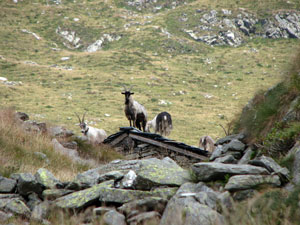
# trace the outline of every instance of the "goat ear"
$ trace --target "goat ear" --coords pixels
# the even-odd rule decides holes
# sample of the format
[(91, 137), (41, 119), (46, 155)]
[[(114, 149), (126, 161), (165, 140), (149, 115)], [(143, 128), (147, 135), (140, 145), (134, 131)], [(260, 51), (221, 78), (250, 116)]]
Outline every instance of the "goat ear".
[(121, 92), (121, 94), (125, 94), (125, 92)]
[(135, 94), (133, 93), (135, 92), (130, 92), (131, 95)]

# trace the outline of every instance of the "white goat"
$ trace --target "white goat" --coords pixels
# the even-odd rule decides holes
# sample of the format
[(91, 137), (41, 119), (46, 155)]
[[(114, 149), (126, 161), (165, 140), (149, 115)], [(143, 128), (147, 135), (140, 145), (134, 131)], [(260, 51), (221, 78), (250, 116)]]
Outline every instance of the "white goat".
[(84, 119), (86, 112), (85, 112), (81, 120), (77, 113), (75, 113), (79, 120), (79, 125), (81, 129), (81, 133), (83, 133), (87, 138), (89, 142), (93, 145), (98, 145), (104, 141), (107, 137), (107, 136), (106, 132), (102, 129), (95, 128), (87, 125), (87, 124), (84, 120)]
[(153, 128), (155, 133), (160, 133), (160, 135), (163, 135), (168, 136), (173, 128), (171, 115), (167, 112), (162, 112), (155, 116), (153, 120), (147, 122), (146, 129), (147, 132), (150, 132), (150, 128)]
[(212, 152), (213, 152), (216, 147), (215, 145), (215, 141), (209, 136), (202, 136), (199, 141), (199, 148), (202, 148), (207, 151)]
[(141, 124), (144, 132), (145, 132), (145, 129), (147, 121), (147, 112), (144, 106), (139, 103), (133, 99), (132, 95), (135, 94), (129, 89), (128, 91), (124, 86), (125, 91), (124, 91), (121, 93), (125, 95), (125, 104), (124, 111), (127, 118), (129, 120), (130, 126), (137, 127), (140, 131), (141, 129)]

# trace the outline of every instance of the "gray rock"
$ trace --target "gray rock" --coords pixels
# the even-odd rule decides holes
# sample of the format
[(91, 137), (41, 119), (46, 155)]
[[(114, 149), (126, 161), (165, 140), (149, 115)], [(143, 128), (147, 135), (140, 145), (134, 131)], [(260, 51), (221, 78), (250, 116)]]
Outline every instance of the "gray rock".
[(178, 191), (175, 196), (172, 197), (170, 201), (169, 201), (160, 221), (160, 225), (170, 225), (168, 224), (177, 225), (183, 225), (181, 224), (190, 225), (199, 224), (204, 225), (221, 224), (225, 223), (223, 216), (214, 210), (205, 205), (201, 204), (192, 196), (182, 196), (182, 194), (193, 189), (195, 190), (197, 185), (189, 184), (187, 185), (182, 185)]
[(110, 210), (109, 212), (105, 213), (103, 217), (103, 221), (105, 225), (126, 225), (125, 218), (125, 216), (114, 210)]
[(99, 183), (109, 180), (121, 180), (123, 178), (124, 174), (122, 172), (118, 171), (112, 171), (107, 173), (106, 173), (99, 176), (98, 181)]
[(231, 140), (228, 144), (224, 144), (223, 147), (223, 148), (227, 149), (224, 151), (228, 152), (226, 151), (234, 151), (243, 152), (245, 149), (245, 144), (240, 141), (236, 139)]
[(160, 220), (160, 216), (161, 217), (159, 213), (154, 211), (150, 211), (152, 212), (147, 212), (141, 213), (135, 216), (134, 216), (127, 220), (127, 223), (129, 223), (129, 225), (146, 224), (159, 224)]
[(61, 182), (57, 179), (54, 176), (51, 172), (44, 168), (39, 168), (35, 175), (35, 177), (37, 182), (47, 189), (61, 188), (63, 186)]
[(74, 190), (60, 189), (47, 189), (43, 191), (42, 195), (43, 199), (50, 200), (54, 200), (60, 197), (67, 195), (74, 192), (72, 191)]
[(199, 162), (201, 163), (197, 163), (192, 166), (192, 170), (196, 176), (197, 181), (211, 181), (213, 180), (224, 179), (225, 175), (231, 175), (252, 174), (269, 174), (269, 173), (266, 169), (249, 165), (237, 165), (233, 164), (213, 163), (205, 163)]
[(17, 182), (15, 181), (17, 180), (11, 179), (10, 179), (0, 176), (0, 193), (13, 193), (16, 187)]
[(18, 193), (25, 196), (33, 192), (38, 194), (40, 196), (43, 190), (42, 185), (38, 183), (33, 175), (29, 173), (20, 173), (19, 175), (18, 173), (18, 178), (17, 189)]
[(279, 165), (271, 158), (263, 155), (259, 157), (254, 160), (251, 160), (247, 163), (249, 164), (257, 166), (261, 166), (265, 168), (271, 173), (276, 173), (281, 179), (281, 181), (285, 183), (288, 182), (290, 175), (290, 173), (288, 169), (286, 168), (284, 168)]
[(210, 161), (212, 161), (219, 157), (221, 157), (225, 152), (226, 154), (227, 149), (223, 148), (223, 146), (221, 145), (217, 145), (217, 146), (213, 152), (210, 158)]
[(45, 201), (41, 202), (42, 203), (36, 205), (33, 209), (31, 215), (31, 219), (38, 221), (42, 221), (47, 218), (48, 215), (50, 211), (50, 202), (46, 201)]
[(34, 193), (31, 193), (27, 196), (28, 200), (26, 204), (29, 208), (32, 211), (34, 207), (42, 202), (41, 200), (36, 193), (32, 192)]
[(78, 146), (78, 145), (76, 141), (72, 141), (70, 142), (64, 142), (60, 143), (64, 146), (63, 147), (70, 149), (74, 149), (77, 150)]
[(136, 184), (136, 180), (137, 176), (135, 172), (132, 170), (130, 170), (127, 174), (126, 173), (121, 181), (121, 188), (130, 189), (130, 188), (134, 188), (135, 184)]
[(25, 131), (32, 132), (41, 133), (45, 133), (47, 132), (47, 128), (46, 123), (42, 123), (34, 121), (28, 120), (26, 122), (25, 120), (23, 124), (22, 125), (22, 126)]
[(128, 217), (128, 216), (132, 211), (137, 210), (139, 213), (144, 212), (151, 211), (155, 211), (161, 213), (163, 213), (168, 201), (165, 199), (157, 197), (148, 197), (143, 199), (139, 199), (123, 204), (120, 208), (119, 206), (118, 211), (122, 212), (124, 214)]
[(56, 126), (54, 127), (50, 127), (48, 130), (49, 134), (53, 137), (57, 137), (64, 138), (70, 137), (74, 135), (73, 131), (72, 131), (60, 126)]
[(152, 159), (141, 160), (139, 169), (136, 171), (137, 175), (136, 184), (136, 188), (142, 190), (149, 190), (154, 187), (165, 186), (174, 187), (182, 185), (183, 183), (187, 182), (191, 179), (188, 171), (183, 169), (175, 163), (168, 160), (161, 160), (154, 158), (150, 158)]
[(1, 209), (7, 212), (10, 212), (14, 214), (15, 215), (22, 216), (26, 218), (29, 218), (31, 213), (30, 209), (28, 208), (24, 202), (18, 199), (5, 199), (7, 200), (5, 204), (4, 209), (1, 206), (1, 202), (0, 205), (0, 209)]
[(214, 162), (218, 163), (231, 164), (237, 164), (237, 160), (233, 157), (235, 156), (230, 155), (226, 155), (226, 156), (221, 157), (214, 160)]
[(219, 145), (227, 144), (228, 143), (235, 139), (240, 140), (238, 141), (243, 141), (245, 137), (245, 135), (243, 134), (233, 134), (217, 140), (215, 144), (216, 146)]
[(255, 188), (261, 185), (270, 185), (274, 187), (279, 187), (281, 184), (279, 176), (275, 175), (238, 175), (236, 176), (232, 176), (229, 180), (225, 186), (225, 190), (232, 191), (242, 190)]
[(107, 212), (113, 210), (115, 210), (115, 208), (111, 207), (96, 207), (98, 208), (94, 208), (93, 211), (93, 215), (96, 216), (101, 216), (105, 214)]
[(251, 159), (252, 153), (253, 155), (253, 151), (249, 146), (245, 151), (243, 156), (238, 162), (239, 165), (243, 164), (247, 164)]
[(294, 157), (292, 168), (292, 179), (293, 183), (298, 184), (300, 183), (300, 144), (298, 141), (294, 146), (289, 152), (287, 157)]
[(211, 208), (212, 209), (217, 211), (218, 210), (217, 205), (218, 207), (218, 197), (217, 193), (213, 192), (198, 192), (197, 194), (196, 192), (195, 198), (198, 202)]

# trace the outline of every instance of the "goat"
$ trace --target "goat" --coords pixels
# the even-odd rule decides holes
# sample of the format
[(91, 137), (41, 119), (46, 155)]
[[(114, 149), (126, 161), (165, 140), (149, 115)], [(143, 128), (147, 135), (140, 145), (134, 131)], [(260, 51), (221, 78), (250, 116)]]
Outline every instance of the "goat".
[(212, 153), (216, 147), (215, 145), (215, 141), (209, 136), (202, 136), (199, 141), (199, 148), (203, 148), (206, 151), (208, 151)]
[(145, 133), (145, 129), (147, 121), (147, 112), (144, 106), (139, 103), (133, 99), (132, 94), (133, 96), (134, 92), (131, 92), (131, 87), (128, 91), (124, 85), (124, 89), (126, 89), (121, 93), (125, 95), (125, 104), (124, 111), (126, 116), (129, 121), (131, 127), (132, 125), (140, 130), (141, 130), (141, 123), (142, 125), (143, 130)]
[(173, 128), (171, 115), (167, 112), (162, 112), (155, 116), (153, 120), (147, 122), (146, 129), (147, 132), (150, 132), (150, 128), (153, 128), (155, 133), (160, 133), (160, 135), (163, 135), (168, 136)]
[(106, 132), (102, 129), (95, 128), (87, 125), (87, 124), (84, 120), (86, 113), (86, 111), (83, 115), (82, 120), (80, 118), (76, 112), (75, 114), (79, 120), (79, 125), (81, 129), (81, 134), (82, 132), (84, 136), (86, 136), (88, 141), (93, 145), (97, 145), (103, 142), (107, 137), (107, 136)]

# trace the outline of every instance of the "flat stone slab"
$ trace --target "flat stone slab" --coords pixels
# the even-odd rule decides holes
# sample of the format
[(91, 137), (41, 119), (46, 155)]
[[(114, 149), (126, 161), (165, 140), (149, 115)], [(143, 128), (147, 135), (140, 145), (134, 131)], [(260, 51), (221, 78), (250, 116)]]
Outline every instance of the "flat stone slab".
[(220, 179), (224, 179), (225, 175), (233, 175), (260, 174), (269, 174), (269, 173), (265, 168), (248, 165), (225, 164), (221, 163), (211, 163), (199, 162), (201, 163), (197, 163), (192, 166), (192, 170), (194, 173), (198, 181), (211, 181)]
[(275, 187), (279, 187), (281, 184), (279, 176), (275, 175), (238, 175), (230, 178), (228, 182), (225, 186), (225, 190), (231, 191), (235, 191), (249, 189), (254, 188), (261, 185), (270, 185)]

